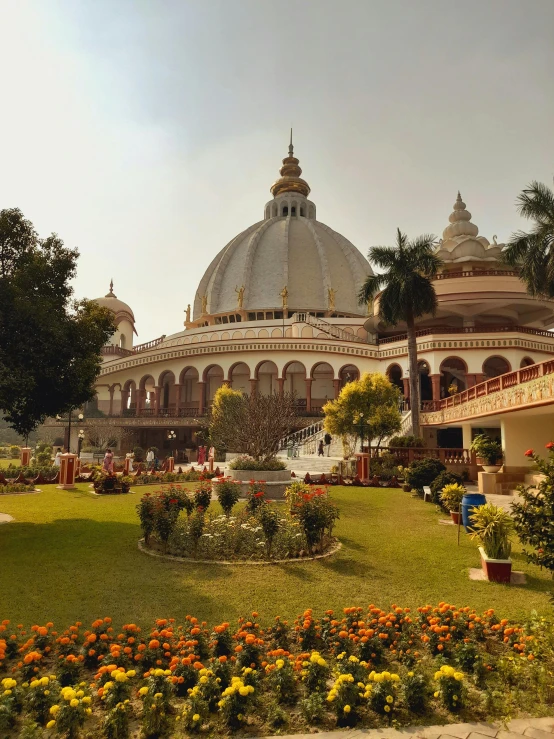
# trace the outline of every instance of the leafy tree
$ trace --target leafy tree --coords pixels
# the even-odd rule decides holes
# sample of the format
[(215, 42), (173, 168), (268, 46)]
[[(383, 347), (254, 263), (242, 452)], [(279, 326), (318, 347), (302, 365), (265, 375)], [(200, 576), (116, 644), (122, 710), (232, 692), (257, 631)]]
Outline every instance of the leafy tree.
[(401, 415), (398, 409), (399, 391), (397, 387), (391, 383), (387, 377), (380, 373), (364, 373), (360, 379), (346, 384), (342, 389), (338, 398), (327, 402), (322, 409), (325, 414), (325, 430), (331, 434), (343, 437), (356, 437), (360, 431), (360, 418), (363, 417), (365, 427), (364, 436), (369, 439), (377, 438), (380, 440), (384, 437), (397, 432), (400, 428)]
[(295, 396), (289, 393), (265, 395), (255, 392), (249, 396), (223, 385), (215, 392), (209, 419), (209, 436), (216, 449), (225, 449), (249, 455), (255, 459), (267, 463), (276, 456), (282, 439), (296, 426), (298, 420), (294, 402)]
[(503, 254), (504, 261), (511, 266), (519, 267), (521, 277), (526, 284), (528, 292), (532, 295), (553, 298), (554, 294), (554, 192), (545, 185), (534, 180), (517, 198), (518, 210), (520, 214), (534, 222), (529, 232), (520, 231), (513, 234)]
[(384, 271), (382, 273), (368, 276), (358, 296), (361, 304), (365, 304), (380, 292), (379, 301), (379, 317), (385, 324), (394, 325), (405, 322), (407, 327), (410, 391), (410, 404), (412, 412), (413, 435), (420, 435), (420, 400), (415, 319), (424, 315), (435, 315), (437, 300), (432, 280), (436, 275), (442, 263), (434, 252), (434, 236), (426, 234), (411, 240), (397, 228), (396, 247), (377, 246), (371, 248), (368, 255), (371, 262)]
[(77, 251), (64, 247), (63, 242), (54, 234), (42, 240), (38, 237), (31, 222), (25, 219), (18, 208), (0, 211), (0, 408), (11, 427), (25, 438), (47, 417), (67, 412), (94, 397), (94, 381), (100, 369), (100, 350), (115, 329), (112, 312), (91, 302), (72, 300), (73, 290), (69, 283), (76, 273)]

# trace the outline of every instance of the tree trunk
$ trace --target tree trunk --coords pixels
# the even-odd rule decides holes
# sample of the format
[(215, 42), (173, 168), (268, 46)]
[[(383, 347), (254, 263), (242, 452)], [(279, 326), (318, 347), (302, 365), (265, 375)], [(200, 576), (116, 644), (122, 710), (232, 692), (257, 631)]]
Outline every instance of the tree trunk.
[(420, 436), (420, 391), (419, 374), (417, 358), (417, 350), (415, 321), (413, 315), (407, 316), (407, 339), (409, 367), (410, 395), (410, 406), (412, 414), (412, 432), (414, 436)]

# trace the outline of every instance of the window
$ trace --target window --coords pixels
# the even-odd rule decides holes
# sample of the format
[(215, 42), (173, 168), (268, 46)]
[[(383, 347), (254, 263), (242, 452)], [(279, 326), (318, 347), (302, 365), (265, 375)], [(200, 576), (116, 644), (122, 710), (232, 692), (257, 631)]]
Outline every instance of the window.
[(236, 318), (236, 322), (241, 322), (242, 318), (241, 320), (241, 315), (236, 315), (235, 318)]
[(256, 314), (253, 312), (249, 312), (248, 315), (248, 321), (255, 321), (256, 319)]
[(283, 317), (283, 312), (281, 311), (275, 311), (274, 314), (274, 318), (277, 319), (282, 319)]
[(228, 323), (228, 318), (227, 316), (223, 316), (222, 318), (222, 322), (225, 324)]
[(284, 206), (282, 211), (282, 215), (284, 216), (288, 216), (288, 206)]
[(264, 313), (262, 312), (258, 312), (256, 315), (256, 320), (264, 320)]
[(291, 215), (294, 216), (296, 215), (296, 208), (297, 207), (293, 206), (291, 208)]
[(272, 312), (266, 312), (266, 320), (270, 320), (274, 318), (274, 313)]
[(235, 321), (235, 317), (234, 315), (230, 315), (229, 317), (229, 321), (230, 323), (234, 323)]
[(304, 217), (304, 209), (302, 208), (300, 208), (300, 216), (303, 217)]

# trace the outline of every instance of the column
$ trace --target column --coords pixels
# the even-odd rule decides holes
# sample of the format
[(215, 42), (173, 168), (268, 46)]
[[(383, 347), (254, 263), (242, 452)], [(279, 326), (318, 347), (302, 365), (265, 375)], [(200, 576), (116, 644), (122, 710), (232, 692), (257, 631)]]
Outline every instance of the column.
[(30, 462), (32, 449), (28, 447), (20, 447), (20, 457), (21, 467), (25, 467), (29, 466)]
[(63, 489), (73, 489), (75, 485), (76, 470), (77, 464), (76, 466), (77, 455), (69, 453), (61, 454), (60, 463), (60, 470), (59, 475), (60, 475), (58, 488)]
[(283, 395), (284, 391), (284, 378), (277, 378), (278, 393), (279, 395)]
[(335, 400), (339, 397), (341, 388), (340, 385), (340, 378), (336, 379), (333, 379), (334, 395)]
[(440, 388), (441, 374), (434, 374), (429, 376), (432, 384), (432, 389), (433, 401), (438, 401), (441, 399)]
[(253, 395), (257, 393), (258, 387), (258, 379), (250, 379), (250, 394)]
[(179, 383), (175, 383), (174, 388), (175, 415), (177, 417), (179, 416), (181, 400), (182, 385)]
[(113, 400), (115, 388), (113, 386), (109, 388), (109, 411), (108, 415), (111, 416), (113, 415)]
[(472, 441), (472, 428), (470, 424), (462, 424), (463, 443), (462, 444), (464, 449), (469, 449)]
[(143, 389), (138, 389), (136, 392), (136, 416), (140, 416), (143, 408), (146, 396), (146, 391)]
[(198, 388), (198, 398), (199, 396), (198, 405), (198, 410), (200, 416), (204, 413), (205, 401), (205, 389), (206, 383), (200, 380), (197, 382)]
[(129, 401), (129, 390), (122, 390), (121, 393), (121, 410), (120, 414), (121, 416), (125, 415), (126, 410), (127, 412)]
[[(154, 415), (157, 416), (159, 415), (160, 407), (161, 393), (161, 389), (163, 389), (159, 386), (155, 386), (154, 389), (155, 394), (154, 403)], [(152, 409), (152, 404), (151, 402), (150, 406)]]
[(311, 396), (312, 378), (306, 378), (305, 380), (306, 394), (306, 409), (307, 411), (311, 411)]

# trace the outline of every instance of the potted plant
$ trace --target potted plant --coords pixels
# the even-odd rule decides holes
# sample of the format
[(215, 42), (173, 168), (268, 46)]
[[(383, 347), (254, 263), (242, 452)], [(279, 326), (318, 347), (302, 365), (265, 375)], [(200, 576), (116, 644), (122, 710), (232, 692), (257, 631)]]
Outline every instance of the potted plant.
[(461, 512), (460, 511), (460, 507), (462, 499), (466, 492), (466, 488), (462, 485), (458, 483), (451, 483), (446, 485), (445, 485), (440, 493), (440, 498), (443, 505), (450, 513), (453, 522), (457, 525), (460, 523)]
[(479, 549), (481, 556), (482, 568), (488, 581), (501, 583), (510, 583), (512, 563), (510, 558), (511, 548), (510, 538), (514, 529), (514, 522), (510, 514), (501, 507), (488, 503), (472, 511), (472, 538), (480, 539), (481, 545)]
[(476, 463), (482, 465), (485, 472), (494, 473), (498, 472), (502, 464), (503, 456), (501, 444), (500, 442), (492, 439), (485, 434), (480, 434), (475, 437), (470, 446), (470, 450), (476, 454)]

